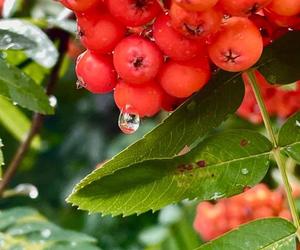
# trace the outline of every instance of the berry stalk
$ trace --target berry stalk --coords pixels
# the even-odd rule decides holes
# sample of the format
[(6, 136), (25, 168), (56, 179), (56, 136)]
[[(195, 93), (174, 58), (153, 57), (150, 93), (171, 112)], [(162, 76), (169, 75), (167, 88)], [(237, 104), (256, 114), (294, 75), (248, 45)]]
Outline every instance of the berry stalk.
[(270, 117), (267, 111), (266, 106), (262, 97), (260, 89), (253, 69), (249, 69), (246, 73), (249, 79), (249, 82), (251, 86), (253, 91), (261, 113), (263, 118), (264, 124), (266, 128), (269, 138), (273, 144), (273, 148), (272, 153), (280, 171), (288, 201), (294, 224), (297, 229), (297, 235), (299, 241), (300, 239), (300, 224), (298, 215), (294, 199), (292, 195), (292, 190), (287, 174), (286, 169), (286, 165), (281, 156), (280, 149), (279, 145), (272, 126), (271, 123)]

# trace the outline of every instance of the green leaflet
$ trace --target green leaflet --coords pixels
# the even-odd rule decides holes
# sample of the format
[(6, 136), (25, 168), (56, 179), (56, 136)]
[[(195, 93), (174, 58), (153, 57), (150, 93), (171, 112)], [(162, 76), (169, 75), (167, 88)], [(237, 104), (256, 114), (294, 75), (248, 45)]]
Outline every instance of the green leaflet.
[(274, 250), (272, 249), (281, 250), (296, 250), (296, 242), (295, 238), (296, 228), (289, 222), (283, 219), (275, 218), (270, 219), (265, 219), (259, 220), (240, 226), (239, 228), (228, 233), (215, 240), (208, 243), (196, 249), (199, 250), (242, 250)]
[(80, 209), (88, 210), (91, 212), (98, 212), (115, 215), (123, 214), (125, 216), (135, 213), (141, 213), (151, 209), (155, 211), (163, 207), (168, 204), (180, 201), (184, 199), (214, 200), (219, 198), (231, 196), (242, 192), (245, 187), (254, 185), (260, 181), (265, 175), (268, 169), (269, 153), (272, 147), (270, 143), (266, 138), (255, 132), (243, 130), (230, 131), (215, 135), (206, 139), (186, 155), (176, 157), (169, 159), (144, 161), (116, 171), (108, 174), (105, 168), (99, 168), (98, 173), (104, 176), (100, 179), (93, 182), (69, 197), (68, 201), (79, 205)]
[(18, 207), (12, 209), (0, 211), (0, 232), (1, 250), (21, 249), (22, 250), (69, 250), (100, 250), (95, 244), (97, 240), (85, 234), (63, 229), (48, 221), (34, 209), (23, 207)]
[(24, 36), (7, 30), (0, 29), (0, 50), (16, 50), (33, 49), (35, 46), (36, 48), (36, 43), (27, 37)]
[(0, 59), (0, 95), (4, 96), (10, 99), (14, 102), (23, 107), (31, 110), (37, 112), (44, 114), (53, 114), (53, 108), (49, 105), (49, 100), (42, 87), (35, 84), (33, 80), (16, 67), (13, 66), (6, 63), (4, 60)]
[(258, 64), (259, 70), (266, 78), (270, 83), (283, 84), (289, 84), (294, 82), (300, 79), (300, 73), (299, 69), (300, 61), (300, 31), (293, 31), (283, 36), (277, 40), (270, 46), (265, 47), (263, 54)]
[(279, 133), (279, 146), (284, 147), (284, 151), (292, 158), (298, 162), (300, 162), (300, 112), (294, 115), (288, 119), (286, 123), (284, 124)]

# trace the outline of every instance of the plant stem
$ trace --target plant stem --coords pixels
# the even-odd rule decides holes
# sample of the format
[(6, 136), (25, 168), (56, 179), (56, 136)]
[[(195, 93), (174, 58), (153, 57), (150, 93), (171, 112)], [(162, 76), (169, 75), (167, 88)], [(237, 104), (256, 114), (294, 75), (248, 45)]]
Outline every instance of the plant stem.
[(246, 73), (249, 79), (249, 82), (253, 90), (257, 102), (262, 115), (263, 120), (267, 131), (268, 136), (272, 143), (273, 147), (272, 153), (280, 171), (289, 205), (293, 220), (294, 224), (297, 229), (297, 236), (300, 241), (300, 224), (298, 215), (294, 199), (292, 195), (292, 189), (288, 179), (285, 163), (281, 156), (280, 148), (271, 123), (270, 117), (268, 112), (264, 101), (262, 97), (260, 89), (253, 69), (249, 69)]
[[(35, 136), (39, 133), (43, 123), (44, 115), (37, 113), (35, 113), (32, 120), (31, 127), (24, 140), (20, 144), (7, 169), (4, 174), (2, 181), (0, 183), (0, 197), (2, 197), (3, 193), (16, 173), (21, 163), (30, 147), (31, 144)], [(63, 61), (64, 55), (67, 49), (69, 35), (66, 32), (54, 29), (54, 30), (49, 31), (49, 36), (53, 36), (53, 40), (57, 38), (60, 40), (59, 49), (59, 56), (58, 60), (51, 73), (46, 89), (46, 94), (51, 95), (53, 91), (55, 83), (56, 83), (59, 77), (59, 72)]]

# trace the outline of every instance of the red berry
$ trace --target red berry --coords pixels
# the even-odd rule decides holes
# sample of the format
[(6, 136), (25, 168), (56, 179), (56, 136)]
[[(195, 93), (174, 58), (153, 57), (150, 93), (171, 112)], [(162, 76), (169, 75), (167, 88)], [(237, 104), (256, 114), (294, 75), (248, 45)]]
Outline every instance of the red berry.
[(267, 7), (268, 9), (277, 14), (283, 16), (294, 16), (300, 14), (300, 1), (298, 0), (272, 0), (270, 4)]
[(263, 39), (264, 46), (265, 46), (271, 43), (274, 37), (274, 33), (276, 28), (272, 25), (265, 16), (257, 15), (259, 14), (255, 14), (251, 16), (249, 18), (255, 25), (259, 30)]
[(199, 90), (208, 82), (210, 75), (210, 69), (207, 57), (202, 57), (200, 58), (196, 58), (189, 61), (180, 63), (171, 60), (164, 65), (160, 74), (160, 83), (164, 90), (170, 95), (179, 98), (183, 98), (191, 96), (194, 93)]
[[(248, 16), (252, 14), (256, 13), (270, 3), (271, 0), (220, 0), (218, 3), (219, 7), (221, 7), (225, 13), (231, 16)], [(278, 0), (281, 1), (283, 0)]]
[(300, 24), (300, 17), (299, 15), (293, 16), (285, 16), (279, 15), (267, 9), (264, 9), (264, 13), (268, 19), (269, 20), (277, 25), (281, 27), (289, 28), (293, 28), (299, 26)]
[(89, 51), (86, 51), (78, 57), (76, 68), (76, 73), (79, 80), (82, 84), (82, 86), (89, 90), (91, 92), (96, 94), (99, 93), (105, 93), (109, 92), (113, 90), (116, 84), (116, 75), (113, 66), (111, 58), (108, 56), (100, 55), (93, 53)]
[(158, 48), (154, 43), (143, 38), (138, 36), (133, 35), (124, 39), (119, 43), (115, 49), (113, 57), (115, 69), (122, 79), (133, 84), (139, 84), (147, 82), (155, 78), (163, 62), (163, 56)]
[(156, 20), (153, 27), (153, 35), (156, 43), (164, 53), (166, 55), (177, 61), (186, 61), (192, 59), (198, 55), (206, 53), (206, 48), (204, 43), (196, 41), (186, 38), (182, 35), (175, 31), (171, 26), (171, 21), (169, 15), (160, 15)]
[(157, 0), (107, 0), (107, 5), (112, 15), (119, 19), (123, 23), (128, 26), (138, 26), (146, 24), (152, 20), (162, 10)]
[(141, 117), (147, 116), (150, 117), (156, 114), (161, 108), (163, 93), (161, 89), (158, 85), (153, 82), (150, 82), (141, 86), (132, 85), (122, 81), (117, 84), (115, 89), (114, 96), (115, 102), (119, 109), (123, 112), (133, 114), (137, 114)]
[(213, 7), (219, 1), (217, 0), (204, 0), (206, 1), (200, 0), (174, 0), (174, 2), (187, 10), (196, 11), (204, 11)]
[(85, 47), (91, 50), (103, 53), (111, 52), (117, 44), (125, 35), (126, 28), (124, 26), (108, 13), (95, 8), (86, 12), (82, 12), (77, 14), (79, 30), (81, 41)]
[(252, 23), (249, 19), (241, 17), (232, 17), (227, 20), (222, 26), (220, 32), (216, 36), (214, 41), (209, 47), (209, 55), (212, 61), (219, 67), (227, 71), (236, 72), (245, 70), (249, 68), (255, 64), (259, 59), (262, 53), (263, 49), (263, 41), (260, 33), (256, 26)]
[(98, 3), (99, 3), (103, 2), (99, 0), (60, 0), (61, 3), (66, 7), (74, 11), (78, 11), (80, 12), (85, 11), (92, 7)]
[(184, 35), (185, 37), (193, 39), (202, 39), (206, 38), (210, 35), (216, 33), (220, 27), (222, 19), (222, 14), (214, 9), (212, 8), (207, 10), (203, 12), (188, 11), (176, 4), (172, 4), (170, 11), (171, 22), (174, 29)]

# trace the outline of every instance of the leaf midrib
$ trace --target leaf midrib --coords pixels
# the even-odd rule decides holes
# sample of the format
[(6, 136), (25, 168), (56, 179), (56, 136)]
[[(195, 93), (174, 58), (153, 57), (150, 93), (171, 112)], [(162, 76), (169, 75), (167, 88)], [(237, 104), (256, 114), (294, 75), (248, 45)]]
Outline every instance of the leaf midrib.
[(296, 232), (287, 236), (282, 236), (284, 237), (280, 238), (275, 242), (273, 242), (267, 245), (262, 248), (257, 249), (259, 250), (262, 249), (260, 250), (266, 249), (271, 246), (279, 243), (289, 238), (290, 238), (296, 234)]

